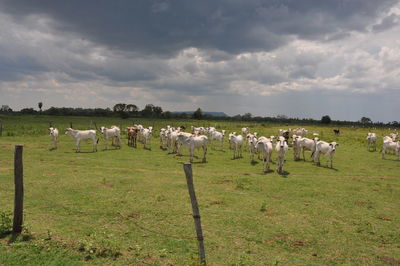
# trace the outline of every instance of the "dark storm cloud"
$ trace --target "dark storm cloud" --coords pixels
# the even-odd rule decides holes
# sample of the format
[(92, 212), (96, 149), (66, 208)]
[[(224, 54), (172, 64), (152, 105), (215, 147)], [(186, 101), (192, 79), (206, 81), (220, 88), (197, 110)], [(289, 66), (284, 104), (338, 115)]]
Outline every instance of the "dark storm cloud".
[[(320, 118), (323, 114), (332, 114), (334, 119), (347, 119), (350, 113), (353, 120), (369, 114), (375, 120), (396, 120), (395, 102), (399, 100), (400, 68), (400, 46), (398, 42), (400, 7), (399, 1), (387, 0), (275, 0), (267, 1), (253, 0), (191, 1), (187, 0), (165, 1), (142, 0), (126, 1), (76, 1), (27, 1), (0, 0), (0, 99), (15, 109), (37, 105), (38, 100), (56, 106), (109, 107), (118, 102), (132, 102), (141, 107), (148, 103), (159, 105), (166, 110), (189, 110), (201, 107), (207, 110), (224, 111), (232, 115), (249, 112), (255, 115), (270, 115), (285, 114), (291, 116)], [(388, 102), (383, 109), (377, 99)]]
[(292, 35), (307, 39), (317, 39), (328, 35), (343, 34), (350, 30), (364, 31), (366, 26), (370, 24), (381, 11), (385, 10), (398, 1), (390, 0), (332, 0), (328, 1), (312, 0), (303, 1), (295, 0), (281, 0), (261, 1), (257, 0), (235, 1), (217, 1), (213, 0), (191, 1), (184, 0), (167, 2), (146, 0), (130, 1), (126, 0), (112, 1), (101, 0), (91, 1), (80, 1), (76, 0), (62, 1), (45, 0), (41, 1), (23, 1), (5, 0), (0, 2), (2, 9), (15, 16), (17, 20), (29, 15), (36, 14), (48, 16), (56, 22), (53, 26), (61, 32), (72, 32), (99, 44), (115, 49), (135, 52), (140, 54), (172, 56), (182, 49), (189, 47), (221, 51), (233, 54), (250, 51), (266, 51), (274, 49), (288, 42)]

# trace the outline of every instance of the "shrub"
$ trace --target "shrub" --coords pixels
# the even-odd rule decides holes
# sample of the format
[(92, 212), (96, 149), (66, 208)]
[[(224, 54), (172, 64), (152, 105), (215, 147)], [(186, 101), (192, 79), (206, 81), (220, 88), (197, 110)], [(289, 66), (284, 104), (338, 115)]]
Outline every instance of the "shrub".
[(11, 213), (4, 212), (0, 212), (0, 236), (3, 236), (7, 234), (11, 233), (12, 229), (12, 222)]

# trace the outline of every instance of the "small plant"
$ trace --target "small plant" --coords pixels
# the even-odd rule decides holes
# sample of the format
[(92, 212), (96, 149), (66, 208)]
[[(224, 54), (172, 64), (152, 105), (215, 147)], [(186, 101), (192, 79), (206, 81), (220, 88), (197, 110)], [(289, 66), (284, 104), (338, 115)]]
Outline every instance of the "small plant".
[(52, 233), (48, 228), (47, 230), (47, 238), (46, 236), (45, 240), (51, 240), (52, 238)]
[(11, 213), (5, 212), (0, 212), (0, 236), (2, 236), (11, 233), (12, 229), (12, 224)]
[(264, 201), (261, 206), (260, 211), (262, 212), (266, 212), (267, 211), (266, 206), (266, 202)]
[(21, 236), (22, 237), (22, 241), (28, 241), (32, 239), (33, 237), (33, 236), (31, 232), (30, 227), (26, 224), (24, 224)]
[(164, 248), (164, 249), (159, 250), (159, 256), (162, 258), (166, 257), (168, 252), (167, 249)]
[(236, 189), (243, 190), (249, 190), (250, 188), (251, 183), (252, 183), (251, 179), (247, 178), (239, 178), (235, 180), (236, 185)]
[(104, 258), (108, 257), (114, 259), (121, 255), (120, 247), (114, 239), (111, 239), (111, 237), (104, 234), (100, 235), (100, 236), (94, 233), (89, 235), (84, 239), (80, 241), (79, 247), (79, 251), (86, 253), (85, 259), (88, 260), (92, 259), (94, 257), (104, 257)]
[(163, 195), (157, 195), (156, 197), (156, 201), (159, 202), (166, 201), (166, 197)]

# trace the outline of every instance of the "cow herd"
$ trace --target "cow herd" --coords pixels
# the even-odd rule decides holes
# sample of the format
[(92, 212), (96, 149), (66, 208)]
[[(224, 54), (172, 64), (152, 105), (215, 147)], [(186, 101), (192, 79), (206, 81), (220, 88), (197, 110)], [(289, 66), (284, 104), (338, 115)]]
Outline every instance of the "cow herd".
[[(294, 160), (306, 160), (305, 151), (310, 152), (313, 161), (316, 165), (320, 165), (320, 155), (326, 156), (326, 166), (333, 168), (333, 157), (339, 144), (335, 142), (326, 142), (319, 139), (317, 133), (313, 133), (313, 138), (307, 138), (308, 131), (304, 128), (290, 129), (289, 130), (279, 129), (277, 133), (279, 137), (271, 136), (267, 137), (263, 136), (258, 136), (257, 132), (251, 132), (249, 128), (241, 128), (241, 135), (234, 132), (228, 134), (228, 145), (233, 153), (233, 159), (241, 158), (243, 149), (249, 151), (250, 161), (253, 162), (256, 155), (262, 162), (262, 167), (263, 171), (269, 171), (272, 153), (276, 152), (277, 173), (284, 173), (284, 165), (286, 156), (290, 145), (293, 150)], [(160, 148), (182, 156), (182, 148), (189, 150), (190, 162), (193, 162), (195, 150), (201, 150), (203, 154), (202, 161), (206, 162), (207, 151), (209, 143), (215, 151), (217, 144), (221, 152), (224, 148), (225, 130), (218, 131), (215, 127), (191, 127), (190, 133), (186, 132), (183, 126), (176, 128), (168, 126), (159, 130)], [(137, 141), (143, 143), (144, 148), (151, 150), (151, 140), (153, 136), (153, 127), (144, 128), (141, 124), (125, 128), (128, 140), (128, 146), (137, 147)], [(76, 152), (80, 152), (80, 142), (83, 140), (90, 140), (93, 145), (93, 152), (97, 151), (97, 147), (99, 140), (96, 134), (96, 130), (76, 130), (71, 128), (67, 128), (65, 133), (73, 138), (76, 144)], [(100, 131), (103, 136), (105, 143), (105, 149), (108, 149), (108, 143), (111, 139), (113, 147), (121, 148), (121, 131), (119, 127), (115, 126), (109, 128), (101, 127)], [(388, 151), (394, 151), (400, 161), (400, 143), (397, 139), (398, 133), (392, 133), (388, 136), (383, 137), (382, 154), (382, 159)], [(370, 151), (376, 151), (378, 138), (376, 133), (368, 133), (366, 138), (367, 142), (367, 149)], [(49, 130), (52, 142), (52, 149), (57, 149), (58, 136), (59, 132), (56, 128), (50, 127)]]

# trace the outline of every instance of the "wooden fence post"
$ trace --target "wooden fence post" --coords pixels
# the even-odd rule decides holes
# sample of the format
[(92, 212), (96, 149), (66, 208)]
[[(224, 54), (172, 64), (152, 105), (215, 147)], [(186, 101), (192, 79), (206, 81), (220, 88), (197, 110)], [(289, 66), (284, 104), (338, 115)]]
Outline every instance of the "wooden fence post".
[(183, 167), (186, 177), (188, 189), (191, 201), (192, 208), (194, 221), (196, 230), (198, 243), (199, 253), (200, 260), (203, 265), (206, 265), (205, 249), (204, 246), (202, 230), (201, 223), (200, 215), (197, 201), (194, 187), (193, 180), (192, 167), (190, 163), (184, 163)]
[(23, 162), (22, 158), (23, 150), (23, 145), (15, 145), (14, 168), (14, 173), (15, 193), (14, 210), (13, 229), (13, 233), (22, 233), (23, 213), (23, 193), (24, 195), (23, 188)]

